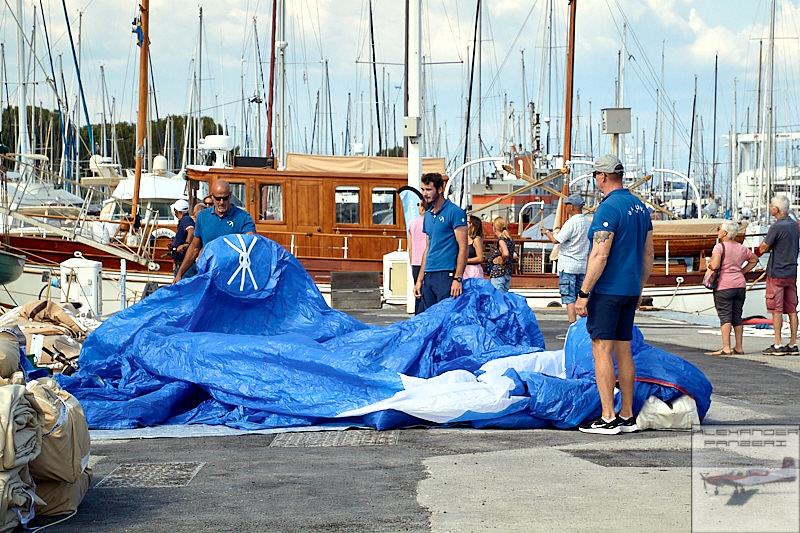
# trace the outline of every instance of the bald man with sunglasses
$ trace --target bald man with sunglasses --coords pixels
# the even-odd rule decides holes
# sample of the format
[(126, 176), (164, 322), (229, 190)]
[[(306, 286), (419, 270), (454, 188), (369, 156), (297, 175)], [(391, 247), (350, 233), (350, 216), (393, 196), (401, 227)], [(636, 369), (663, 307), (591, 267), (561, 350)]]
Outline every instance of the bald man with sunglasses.
[(253, 219), (247, 211), (232, 204), (230, 183), (221, 179), (214, 182), (211, 188), (210, 198), (213, 202), (213, 209), (204, 209), (198, 214), (195, 226), (194, 236), (179, 269), (174, 278), (174, 282), (178, 282), (199, 256), (204, 244), (224, 235), (239, 234), (246, 234), (250, 235), (255, 233), (255, 227)]

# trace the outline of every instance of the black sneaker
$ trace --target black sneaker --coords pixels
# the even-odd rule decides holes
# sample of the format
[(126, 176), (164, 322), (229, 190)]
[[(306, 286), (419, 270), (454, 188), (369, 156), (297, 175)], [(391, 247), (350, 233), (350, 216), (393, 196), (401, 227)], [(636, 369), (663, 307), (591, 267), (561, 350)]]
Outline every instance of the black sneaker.
[(619, 416), (610, 421), (603, 420), (602, 416), (593, 420), (587, 421), (579, 426), (579, 431), (587, 433), (613, 435), (620, 433), (619, 420)]
[(787, 345), (782, 348), (784, 349), (786, 354), (789, 355), (800, 355), (800, 350), (797, 345)]
[(626, 419), (618, 415), (616, 419), (617, 424), (621, 433), (630, 433), (638, 431), (638, 428), (636, 422), (636, 417), (632, 416)]
[(780, 346), (776, 347), (774, 345), (770, 345), (762, 351), (762, 355), (771, 355), (780, 356), (785, 355), (789, 353), (784, 346)]

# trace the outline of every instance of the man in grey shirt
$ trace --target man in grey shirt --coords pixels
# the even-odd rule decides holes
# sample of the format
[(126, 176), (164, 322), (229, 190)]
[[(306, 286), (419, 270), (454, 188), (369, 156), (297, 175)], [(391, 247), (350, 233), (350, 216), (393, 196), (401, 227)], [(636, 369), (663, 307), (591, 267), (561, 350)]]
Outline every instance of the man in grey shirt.
[(585, 202), (579, 194), (573, 194), (563, 200), (563, 207), (568, 218), (561, 229), (555, 233), (547, 228), (543, 233), (553, 244), (559, 244), (558, 258), (559, 290), (561, 295), (562, 303), (566, 305), (569, 323), (574, 323), (578, 317), (575, 307), (578, 291), (582, 285), (586, 269), (590, 245), (588, 237), (588, 231), (590, 223), (586, 215), (581, 212)]
[[(770, 250), (770, 255), (767, 266), (766, 307), (773, 317), (774, 343), (762, 351), (763, 355), (798, 355), (797, 338), (798, 322), (797, 307), (798, 303), (797, 282), (797, 261), (800, 244), (800, 229), (797, 223), (788, 216), (789, 202), (787, 196), (777, 195), (770, 202), (770, 214), (776, 219), (755, 254), (759, 256)], [(790, 329), (790, 341), (788, 345), (782, 345), (782, 336), (783, 314), (788, 314)]]

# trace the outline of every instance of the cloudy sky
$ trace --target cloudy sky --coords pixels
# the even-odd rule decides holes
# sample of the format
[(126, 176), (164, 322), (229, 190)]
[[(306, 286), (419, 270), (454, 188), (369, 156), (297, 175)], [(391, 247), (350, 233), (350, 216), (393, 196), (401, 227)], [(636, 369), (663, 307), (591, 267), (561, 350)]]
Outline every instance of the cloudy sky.
[[(657, 106), (656, 89), (669, 116), (663, 127), (665, 165), (685, 170), (694, 81), (697, 75), (697, 111), (702, 120), (704, 158), (711, 160), (715, 54), (719, 54), (717, 132), (720, 137), (734, 125), (734, 86), (739, 131), (755, 124), (759, 41), (768, 37), (770, 0), (578, 0), (575, 86), (580, 95), (580, 114), (576, 106), (578, 152), (607, 151), (608, 140), (596, 132), (600, 108), (614, 106), (618, 51), (622, 47), (624, 23), (627, 27), (627, 61), (624, 79), (625, 105), (632, 107), (637, 135), (627, 139), (630, 150), (644, 143), (647, 166), (651, 165)], [(151, 0), (151, 47), (159, 114), (187, 112), (192, 75), (198, 56), (198, 11), (203, 7), (202, 106), (207, 114), (226, 124), (241, 144), (243, 106), (252, 145), (257, 144), (256, 105), (249, 103), (260, 84), (254, 34), (255, 17), (265, 80), (268, 75), (271, 0), (217, 0), (209, 3), (184, 0)], [(287, 90), (291, 107), (291, 150), (330, 150), (331, 117), (335, 152), (341, 154), (350, 93), (350, 137), (368, 144), (370, 117), (374, 117), (369, 44), (368, 0), (287, 0)], [(527, 134), (521, 126), (523, 93), (549, 121), (553, 147), (562, 137), (567, 0), (483, 0), (481, 133), (486, 149), (496, 153), (504, 139), (527, 143)], [(463, 158), (467, 86), (475, 12), (474, 0), (423, 0), (425, 72), (427, 152), (432, 155)], [(80, 20), (82, 73), (91, 117), (98, 122), (101, 110), (100, 66), (104, 64), (109, 95), (115, 97), (118, 120), (135, 120), (136, 47), (130, 24), (138, 8), (134, 0), (67, 0), (73, 35), (77, 38)], [(390, 117), (383, 144), (400, 135), (402, 111), (403, 3), (399, 0), (372, 0), (381, 113)], [(796, 1), (777, 0), (775, 67), (775, 106), (778, 126), (794, 127), (800, 123), (795, 95), (800, 64), (800, 7)], [(74, 70), (61, 0), (42, 1), (57, 68), (60, 54), (69, 90), (74, 90)], [(17, 39), (16, 0), (0, 3), (0, 40), (4, 46), (11, 98), (16, 92)], [(37, 100), (52, 108), (41, 68), (36, 70)], [(40, 3), (25, 0), (25, 29), (30, 34), (34, 9)], [(36, 53), (42, 64), (49, 65), (39, 23)], [(330, 88), (330, 105), (324, 95), (318, 105), (317, 92), (328, 93), (323, 81), (326, 61)], [(724, 140), (719, 138), (717, 161), (728, 161)], [(477, 130), (477, 104), (472, 104), (471, 131)], [(594, 125), (592, 148), (588, 147), (588, 124)], [(317, 106), (331, 111), (314, 119)], [(377, 150), (377, 126), (373, 126), (373, 148)], [(664, 80), (661, 84), (662, 46), (664, 53)], [(670, 119), (674, 102), (676, 120)], [(524, 52), (525, 78), (521, 75)]]

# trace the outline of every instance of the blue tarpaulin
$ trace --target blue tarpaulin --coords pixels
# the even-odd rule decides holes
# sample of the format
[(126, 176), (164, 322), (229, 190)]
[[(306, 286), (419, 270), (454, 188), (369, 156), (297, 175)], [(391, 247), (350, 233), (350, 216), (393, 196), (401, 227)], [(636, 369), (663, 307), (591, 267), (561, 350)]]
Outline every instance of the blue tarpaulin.
[[(76, 375), (58, 377), (61, 384), (81, 401), (91, 429), (117, 429), (168, 424), (200, 423), (252, 429), (331, 424), (365, 425), (383, 429), (426, 423), (464, 423), (479, 427), (573, 427), (600, 410), (593, 378), (590, 346), (582, 320), (570, 330), (565, 349), (547, 352), (535, 316), (521, 296), (500, 293), (484, 280), (466, 280), (462, 297), (443, 301), (419, 316), (387, 326), (370, 326), (328, 306), (301, 264), (281, 246), (262, 236), (230, 235), (209, 243), (198, 261), (199, 275), (160, 289), (136, 305), (114, 315), (89, 336), (83, 346)], [(650, 394), (667, 401), (685, 393), (694, 397), (702, 418), (710, 405), (711, 386), (702, 373), (686, 361), (645, 344), (638, 331), (633, 347), (637, 365), (636, 404), (641, 405)]]

